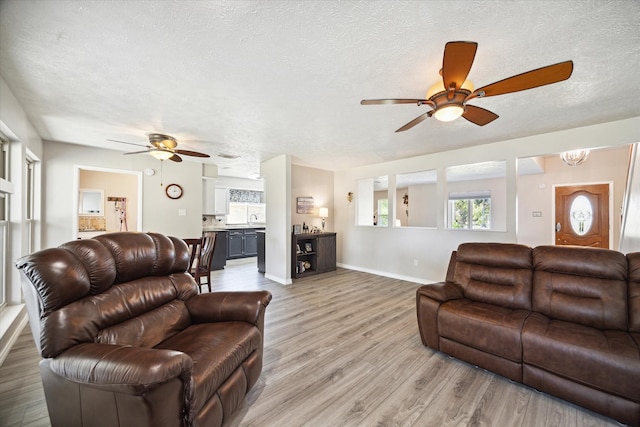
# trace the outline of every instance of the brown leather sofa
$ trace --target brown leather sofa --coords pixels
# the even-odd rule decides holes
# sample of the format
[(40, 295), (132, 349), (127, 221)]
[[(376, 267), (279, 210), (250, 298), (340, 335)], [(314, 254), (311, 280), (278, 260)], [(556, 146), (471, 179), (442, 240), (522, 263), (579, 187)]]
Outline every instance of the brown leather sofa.
[(610, 250), (581, 247), (553, 246), (530, 247), (514, 244), (486, 243), (464, 243), (453, 252), (445, 281), (420, 287), (417, 291), (417, 312), (420, 335), (424, 345), (574, 403), (629, 425), (640, 426), (640, 253), (624, 254)]
[(267, 291), (199, 293), (194, 280), (188, 272), (189, 252), (183, 240), (158, 234), (125, 232), (107, 234), (91, 239), (73, 241), (20, 258), (16, 264), (21, 273), (24, 293), (34, 340), (43, 358), (40, 369), (52, 426), (220, 426), (225, 418), (236, 409), (259, 377), (262, 369), (264, 312), (272, 297)]

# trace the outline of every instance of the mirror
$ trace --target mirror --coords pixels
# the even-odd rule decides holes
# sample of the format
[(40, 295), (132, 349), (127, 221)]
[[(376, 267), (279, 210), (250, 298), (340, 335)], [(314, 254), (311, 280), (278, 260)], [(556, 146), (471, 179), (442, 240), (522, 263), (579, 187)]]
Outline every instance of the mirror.
[(396, 196), (394, 226), (403, 227), (428, 227), (433, 228), (437, 227), (437, 170), (428, 170), (419, 172), (405, 173), (396, 175)]
[(357, 181), (357, 208), (356, 225), (383, 226), (388, 226), (389, 222), (389, 206), (388, 183), (388, 176), (379, 176), (374, 178), (361, 179)]
[(78, 212), (80, 215), (93, 216), (104, 216), (104, 191), (99, 189), (84, 189), (79, 189), (78, 204)]
[(486, 162), (449, 167), (446, 171), (447, 207), (446, 227), (450, 229), (471, 230), (506, 231), (506, 199), (507, 195), (506, 188), (506, 161), (492, 161)]

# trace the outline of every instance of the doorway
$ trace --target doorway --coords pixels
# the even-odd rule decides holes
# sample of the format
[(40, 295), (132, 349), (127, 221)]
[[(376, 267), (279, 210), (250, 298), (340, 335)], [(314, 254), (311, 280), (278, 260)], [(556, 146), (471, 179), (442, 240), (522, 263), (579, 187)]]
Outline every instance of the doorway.
[[(74, 172), (74, 221), (73, 226), (74, 234), (73, 238), (89, 238), (106, 232), (123, 231), (142, 231), (142, 172), (136, 171), (76, 165)], [(93, 196), (97, 198), (96, 208), (85, 211), (83, 201), (88, 196)]]
[(559, 186), (555, 186), (555, 245), (571, 245), (595, 247), (608, 249), (610, 245), (610, 223), (609, 219), (610, 205), (610, 184), (592, 184)]

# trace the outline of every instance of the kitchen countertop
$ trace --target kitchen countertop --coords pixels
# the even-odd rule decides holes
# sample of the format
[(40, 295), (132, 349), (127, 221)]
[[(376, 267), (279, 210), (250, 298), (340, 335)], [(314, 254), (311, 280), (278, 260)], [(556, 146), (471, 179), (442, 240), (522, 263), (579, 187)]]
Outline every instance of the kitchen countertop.
[(226, 231), (231, 230), (254, 229), (264, 229), (266, 225), (262, 224), (258, 224), (254, 225), (235, 225), (213, 226), (207, 226), (203, 227), (203, 231)]

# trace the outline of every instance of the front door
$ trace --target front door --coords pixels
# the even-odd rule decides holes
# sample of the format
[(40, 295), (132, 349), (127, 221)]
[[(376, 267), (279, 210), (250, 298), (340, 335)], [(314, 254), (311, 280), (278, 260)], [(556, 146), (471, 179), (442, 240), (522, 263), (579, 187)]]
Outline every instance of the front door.
[(555, 189), (556, 229), (556, 245), (573, 245), (609, 248), (609, 184), (593, 184), (594, 185), (559, 186)]

